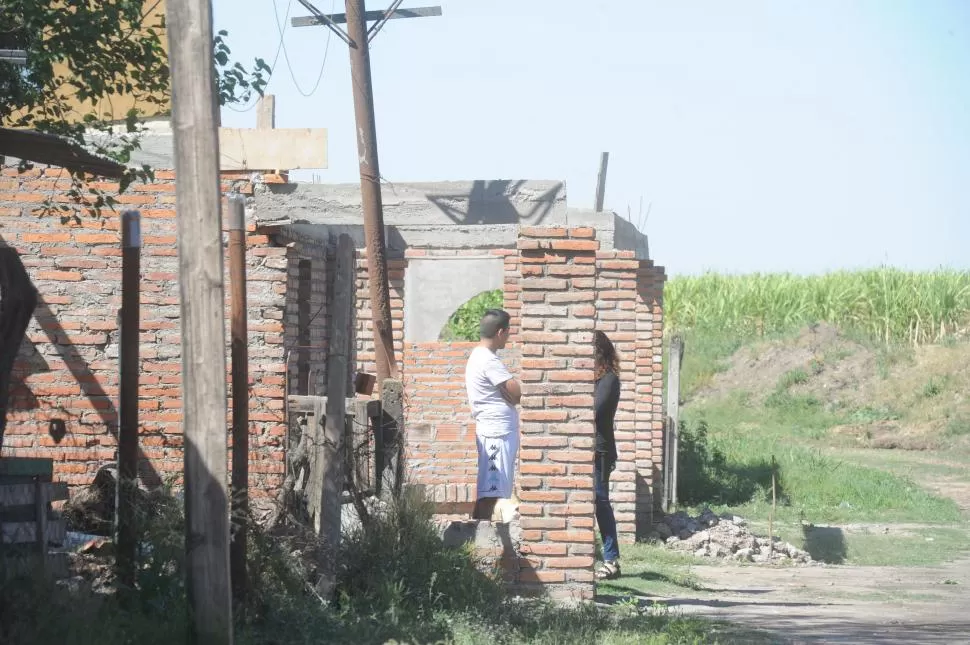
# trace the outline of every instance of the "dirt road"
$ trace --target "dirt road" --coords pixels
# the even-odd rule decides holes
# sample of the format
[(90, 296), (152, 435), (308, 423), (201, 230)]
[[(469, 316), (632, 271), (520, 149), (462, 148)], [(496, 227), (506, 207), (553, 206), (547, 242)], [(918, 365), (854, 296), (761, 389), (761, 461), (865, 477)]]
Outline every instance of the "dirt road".
[(776, 569), (748, 566), (700, 566), (692, 569), (706, 590), (663, 599), (671, 610), (699, 614), (769, 631), (782, 643), (808, 643), (903, 644), (970, 643), (970, 559), (937, 567), (866, 567), (840, 566)]
[[(690, 569), (699, 580), (698, 591), (686, 590), (674, 597), (650, 599), (665, 602), (671, 611), (702, 615), (768, 631), (782, 644), (850, 643), (862, 645), (943, 644), (970, 643), (970, 556), (969, 552), (967, 558), (933, 567), (829, 566), (789, 568), (775, 568), (735, 565), (697, 566)], [(951, 496), (964, 511), (970, 509), (970, 484), (965, 477), (925, 480), (921, 483), (938, 494)], [(968, 526), (966, 548), (970, 553), (970, 530)]]

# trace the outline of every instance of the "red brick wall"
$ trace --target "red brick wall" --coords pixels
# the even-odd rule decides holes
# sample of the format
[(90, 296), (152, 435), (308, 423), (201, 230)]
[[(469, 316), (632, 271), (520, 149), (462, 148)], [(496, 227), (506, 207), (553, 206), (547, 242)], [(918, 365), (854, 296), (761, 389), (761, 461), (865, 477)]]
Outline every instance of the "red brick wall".
[[(36, 209), (51, 195), (61, 202), (69, 181), (60, 169), (35, 169), (22, 174), (7, 166), (0, 177), (0, 236), (5, 244), (18, 250), (41, 297), (15, 368), (4, 454), (54, 458), (56, 478), (72, 485), (88, 484), (100, 466), (115, 459), (118, 385), (118, 336), (117, 313), (120, 306), (121, 266), (119, 215), (106, 210), (101, 218), (84, 217), (77, 225), (64, 225), (55, 217), (40, 218)], [(173, 172), (158, 171), (156, 183), (132, 186), (126, 194), (117, 196), (121, 208), (139, 208), (142, 214), (142, 256), (140, 413), (143, 480), (152, 484), (178, 475), (182, 469), (181, 384), (178, 273)], [(279, 486), (283, 469), (283, 308), (287, 290), (287, 249), (271, 247), (268, 237), (252, 233), (248, 237), (248, 290), (250, 343), (251, 431), (251, 484), (256, 495)], [(63, 420), (67, 433), (62, 439), (49, 433), (49, 421)], [(224, 189), (234, 181), (248, 191), (248, 184), (238, 176), (225, 176)], [(116, 184), (102, 183), (104, 191), (117, 191)]]
[(661, 499), (664, 413), (663, 396), (663, 290), (666, 277), (663, 267), (654, 266), (649, 260), (641, 261), (637, 273), (636, 319), (637, 334), (636, 347), (636, 420), (637, 424), (636, 449), (637, 533), (644, 536), (649, 533), (654, 511), (659, 509)]
[[(411, 482), (425, 485), (429, 499), (439, 503), (467, 504), (476, 500), (477, 457), (475, 431), (467, 399), (464, 374), (468, 356), (477, 343), (469, 342), (450, 343), (407, 343), (404, 352), (404, 372), (407, 433), (408, 476)], [(502, 359), (513, 374), (519, 374), (519, 349), (511, 347), (499, 353)]]
[[(357, 269), (355, 319), (356, 346), (356, 370), (372, 374), (376, 372), (372, 318), (366, 256), (366, 249), (358, 249), (356, 263)], [(388, 275), (395, 355), (398, 360), (400, 370), (404, 336), (404, 274), (406, 263), (403, 259), (388, 258)]]
[(618, 523), (618, 536), (621, 542), (634, 542), (636, 535), (636, 439), (639, 427), (636, 416), (636, 379), (637, 375), (636, 354), (636, 302), (638, 261), (634, 259), (634, 252), (609, 250), (597, 252), (596, 268), (597, 272), (596, 329), (605, 332), (614, 344), (620, 359), (621, 396), (615, 420), (618, 457), (616, 469), (611, 477), (611, 498)]
[(528, 592), (542, 585), (544, 591), (554, 596), (585, 599), (593, 597), (594, 513), (592, 448), (594, 435), (593, 410), (592, 330), (595, 324), (595, 252), (598, 248), (593, 229), (564, 229), (522, 228), (519, 241), (522, 299), (522, 448), (520, 459), (522, 554), (517, 585)]

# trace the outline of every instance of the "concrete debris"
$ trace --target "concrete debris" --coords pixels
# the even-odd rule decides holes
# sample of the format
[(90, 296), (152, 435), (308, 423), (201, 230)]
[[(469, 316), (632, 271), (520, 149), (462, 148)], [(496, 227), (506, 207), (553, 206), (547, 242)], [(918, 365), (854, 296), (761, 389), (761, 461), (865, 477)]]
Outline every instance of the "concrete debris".
[[(357, 507), (351, 500), (350, 495), (345, 493), (342, 498), (341, 511), (341, 534), (346, 535), (353, 533), (361, 528), (361, 522)], [(363, 503), (368, 515), (372, 518), (379, 517), (388, 511), (389, 506), (386, 501), (376, 496), (368, 496), (363, 499)]]
[(692, 517), (682, 511), (664, 517), (661, 523), (655, 525), (652, 537), (673, 550), (690, 553), (698, 557), (765, 564), (819, 565), (811, 557), (809, 553), (781, 540), (776, 537), (772, 540), (754, 535), (741, 517), (729, 514), (719, 516), (709, 509), (705, 509), (698, 517)]

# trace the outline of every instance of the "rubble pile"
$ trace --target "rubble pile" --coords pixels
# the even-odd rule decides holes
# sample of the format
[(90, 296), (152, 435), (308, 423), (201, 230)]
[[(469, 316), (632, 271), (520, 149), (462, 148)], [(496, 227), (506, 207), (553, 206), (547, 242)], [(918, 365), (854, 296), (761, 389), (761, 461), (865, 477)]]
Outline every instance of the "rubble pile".
[(671, 549), (686, 552), (701, 557), (768, 564), (817, 564), (808, 553), (776, 538), (772, 540), (754, 535), (747, 527), (744, 518), (732, 515), (719, 516), (710, 510), (706, 509), (694, 519), (682, 511), (665, 516), (662, 522), (654, 526), (654, 537)]

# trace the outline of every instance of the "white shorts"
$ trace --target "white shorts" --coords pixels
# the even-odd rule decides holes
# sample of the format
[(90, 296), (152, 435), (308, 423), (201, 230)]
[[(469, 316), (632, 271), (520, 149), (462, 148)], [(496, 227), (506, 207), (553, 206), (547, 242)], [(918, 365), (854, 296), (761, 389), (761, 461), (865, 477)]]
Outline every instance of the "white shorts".
[(519, 445), (519, 434), (517, 430), (498, 437), (487, 437), (476, 434), (476, 438), (478, 453), (478, 473), (477, 486), (478, 498), (511, 498), (513, 494), (513, 486), (515, 467)]

